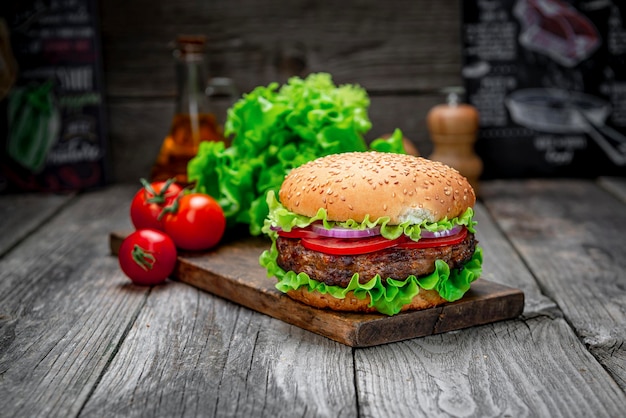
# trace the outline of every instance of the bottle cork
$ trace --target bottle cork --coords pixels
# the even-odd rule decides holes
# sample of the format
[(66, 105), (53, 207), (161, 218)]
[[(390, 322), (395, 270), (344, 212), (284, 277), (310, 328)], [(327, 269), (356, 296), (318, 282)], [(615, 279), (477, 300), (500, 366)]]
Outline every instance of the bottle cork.
[(463, 103), (459, 103), (457, 94), (453, 92), (448, 95), (447, 103), (434, 106), (427, 114), (427, 125), (433, 144), (433, 151), (429, 159), (442, 162), (456, 169), (467, 178), (477, 194), (479, 189), (479, 178), (482, 173), (483, 167), (482, 161), (474, 151), (474, 146), (477, 136), (479, 124), (479, 114), (475, 107)]

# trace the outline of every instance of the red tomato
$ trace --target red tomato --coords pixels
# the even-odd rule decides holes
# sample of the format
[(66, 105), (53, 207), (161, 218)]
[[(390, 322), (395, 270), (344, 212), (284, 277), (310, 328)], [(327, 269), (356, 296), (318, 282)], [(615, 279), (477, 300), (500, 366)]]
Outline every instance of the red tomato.
[(454, 245), (463, 241), (467, 235), (467, 229), (463, 228), (458, 234), (452, 236), (440, 238), (423, 238), (418, 241), (413, 241), (406, 236), (402, 236), (394, 240), (390, 240), (380, 236), (369, 237), (365, 238), (345, 239), (324, 237), (320, 236), (314, 237), (302, 237), (301, 242), (305, 248), (333, 255), (354, 255), (370, 253), (393, 247), (415, 249)]
[(177, 258), (177, 253), (175, 245), (171, 238), (162, 232), (154, 229), (139, 229), (129, 235), (122, 243), (119, 250), (118, 257), (119, 263), (122, 270), (135, 284), (144, 285), (153, 285), (163, 282), (173, 272)]
[(224, 213), (221, 207), (211, 196), (200, 193), (192, 193), (181, 196), (178, 200), (178, 208), (173, 212), (166, 215), (164, 223), (165, 232), (170, 236), (178, 248), (189, 250), (205, 250), (213, 247), (218, 244), (224, 233), (226, 225), (226, 221)]
[(352, 255), (363, 254), (378, 251), (395, 246), (404, 241), (402, 237), (395, 240), (390, 240), (381, 236), (374, 236), (374, 237), (351, 239), (331, 238), (327, 237), (307, 238), (302, 238), (302, 244), (305, 248), (329, 254), (338, 255)]
[(294, 227), (289, 232), (281, 230), (276, 233), (280, 236), (287, 238), (315, 238), (320, 236), (312, 231), (311, 231), (310, 227), (304, 228), (298, 228)]
[(406, 248), (415, 249), (435, 247), (454, 245), (462, 242), (467, 236), (467, 230), (464, 226), (457, 234), (450, 236), (446, 237), (434, 238), (423, 238), (418, 241), (414, 241), (407, 239), (398, 246), (401, 248)]
[(137, 192), (131, 202), (130, 213), (131, 220), (136, 229), (150, 228), (163, 230), (163, 220), (158, 219), (163, 208), (171, 204), (183, 189), (178, 184), (174, 183), (174, 179), (150, 183), (143, 179), (140, 179), (144, 187)]

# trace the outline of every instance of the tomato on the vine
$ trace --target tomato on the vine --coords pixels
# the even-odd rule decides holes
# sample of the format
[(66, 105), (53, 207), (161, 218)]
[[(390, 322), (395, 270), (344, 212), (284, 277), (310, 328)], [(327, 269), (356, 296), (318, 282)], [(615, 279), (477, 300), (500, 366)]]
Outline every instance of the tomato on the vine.
[(173, 271), (175, 267), (177, 258), (177, 252), (176, 247), (171, 238), (161, 231), (153, 229), (139, 229), (127, 236), (122, 243), (118, 253), (118, 258), (121, 269), (135, 284), (144, 285), (153, 285), (163, 282)]
[(130, 210), (130, 214), (131, 220), (136, 229), (149, 228), (163, 230), (163, 219), (159, 218), (163, 209), (172, 203), (182, 191), (182, 187), (173, 181), (176, 179), (170, 179), (166, 181), (160, 181), (149, 183), (146, 180), (140, 179), (144, 187), (136, 193), (131, 203)]
[(207, 250), (218, 244), (224, 233), (226, 225), (225, 215), (220, 205), (211, 196), (201, 193), (191, 193), (183, 195), (174, 203), (164, 219), (164, 230), (172, 239), (178, 248), (188, 250)]

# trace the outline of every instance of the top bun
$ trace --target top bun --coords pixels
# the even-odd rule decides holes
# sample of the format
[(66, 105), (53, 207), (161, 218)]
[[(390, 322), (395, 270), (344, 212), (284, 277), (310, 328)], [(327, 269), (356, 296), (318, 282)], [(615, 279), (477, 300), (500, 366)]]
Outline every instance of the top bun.
[(317, 159), (292, 170), (286, 177), (279, 192), (280, 201), (289, 211), (310, 217), (315, 216), (321, 207), (327, 210), (327, 219), (333, 221), (345, 221), (349, 218), (361, 223), (368, 214), (372, 222), (381, 217), (390, 217), (390, 224), (399, 224), (406, 221), (417, 224), (426, 221), (435, 222), (445, 218), (452, 219), (464, 213), (468, 207), (473, 207), (476, 197), (473, 189), (467, 179), (456, 170), (442, 163), (409, 155), (374, 152), (353, 152), (331, 155)]

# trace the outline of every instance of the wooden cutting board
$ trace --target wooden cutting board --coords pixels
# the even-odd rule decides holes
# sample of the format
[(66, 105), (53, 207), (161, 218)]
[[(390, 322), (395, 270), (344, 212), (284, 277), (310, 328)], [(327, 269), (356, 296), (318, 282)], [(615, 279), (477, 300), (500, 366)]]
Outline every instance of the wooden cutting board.
[[(445, 332), (517, 317), (523, 312), (524, 295), (521, 290), (480, 279), (473, 283), (472, 287), (462, 300), (419, 311), (405, 312), (392, 316), (377, 314), (357, 314), (328, 311), (310, 307), (292, 299), (274, 288), (275, 279), (267, 277), (265, 269), (259, 265), (258, 257), (270, 244), (265, 238), (249, 237), (222, 244), (213, 251), (198, 253), (179, 253), (178, 262), (172, 278), (191, 285), (244, 306), (352, 347), (367, 347)], [(122, 241), (127, 234), (114, 232), (110, 236), (111, 252), (116, 255)]]

